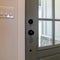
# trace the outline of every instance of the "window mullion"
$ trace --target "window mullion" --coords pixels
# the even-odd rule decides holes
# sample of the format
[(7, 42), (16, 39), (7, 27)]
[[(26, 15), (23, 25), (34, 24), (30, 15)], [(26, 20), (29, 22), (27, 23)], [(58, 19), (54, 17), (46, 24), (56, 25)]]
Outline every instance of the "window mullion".
[(52, 23), (52, 35), (53, 45), (55, 45), (55, 20), (54, 22), (55, 18), (55, 0), (52, 0), (52, 20), (53, 18)]

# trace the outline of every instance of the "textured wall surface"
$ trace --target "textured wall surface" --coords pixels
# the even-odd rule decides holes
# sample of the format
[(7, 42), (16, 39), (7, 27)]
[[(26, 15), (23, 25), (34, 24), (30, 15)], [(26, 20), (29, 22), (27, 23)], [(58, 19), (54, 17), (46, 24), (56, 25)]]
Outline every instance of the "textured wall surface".
[(17, 5), (18, 7), (18, 1), (16, 0), (0, 0), (0, 6), (10, 7), (14, 7), (15, 12), (14, 10), (15, 14), (15, 18), (13, 19), (6, 19), (0, 18), (0, 60), (17, 60), (18, 58), (18, 22), (17, 24), (18, 20), (18, 13), (17, 8), (18, 10)]

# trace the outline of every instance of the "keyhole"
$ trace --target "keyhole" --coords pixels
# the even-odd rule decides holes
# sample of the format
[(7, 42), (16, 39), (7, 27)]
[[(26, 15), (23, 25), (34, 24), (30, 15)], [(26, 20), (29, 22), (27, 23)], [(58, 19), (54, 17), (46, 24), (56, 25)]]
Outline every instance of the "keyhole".
[(34, 31), (33, 30), (29, 30), (28, 33), (30, 35), (34, 35)]
[(33, 24), (33, 20), (31, 19), (29, 19), (28, 23), (31, 24)]

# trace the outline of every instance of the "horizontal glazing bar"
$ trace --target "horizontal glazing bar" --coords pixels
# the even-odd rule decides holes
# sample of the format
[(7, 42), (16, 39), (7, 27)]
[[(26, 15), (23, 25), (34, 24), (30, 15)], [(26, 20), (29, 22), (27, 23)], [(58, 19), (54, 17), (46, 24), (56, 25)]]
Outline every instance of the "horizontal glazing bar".
[(38, 18), (38, 20), (46, 21), (44, 20), (49, 21), (54, 21), (52, 20), (56, 21), (60, 21), (60, 19), (54, 19), (42, 18)]

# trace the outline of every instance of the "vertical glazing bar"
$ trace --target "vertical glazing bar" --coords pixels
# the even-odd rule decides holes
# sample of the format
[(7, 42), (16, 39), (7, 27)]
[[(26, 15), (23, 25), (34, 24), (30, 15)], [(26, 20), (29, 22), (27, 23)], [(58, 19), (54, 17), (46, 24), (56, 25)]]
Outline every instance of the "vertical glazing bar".
[(52, 23), (52, 34), (53, 46), (55, 43), (55, 20), (54, 22), (55, 18), (55, 0), (52, 0), (52, 20), (53, 18)]
[(42, 34), (44, 34), (44, 24), (42, 20)]

